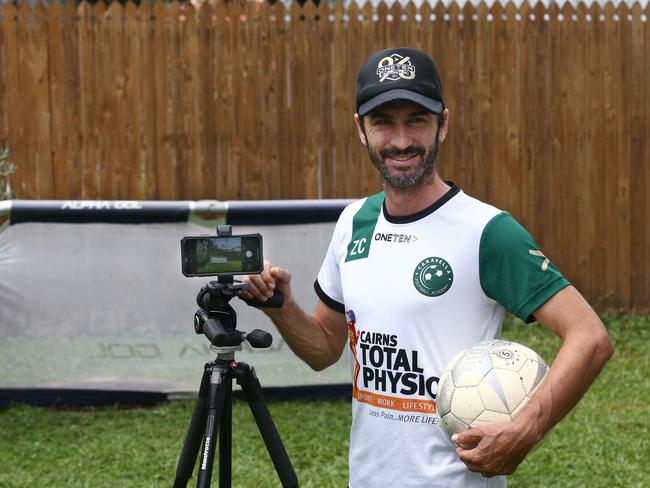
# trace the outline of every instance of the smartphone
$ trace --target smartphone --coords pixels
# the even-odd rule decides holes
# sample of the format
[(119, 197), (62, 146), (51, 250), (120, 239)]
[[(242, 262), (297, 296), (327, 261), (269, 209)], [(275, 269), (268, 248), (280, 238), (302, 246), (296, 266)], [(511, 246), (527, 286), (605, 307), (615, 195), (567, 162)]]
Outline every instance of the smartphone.
[(182, 272), (184, 276), (200, 276), (258, 274), (263, 271), (262, 235), (258, 234), (222, 236), (192, 236), (184, 237), (181, 241), (181, 250)]

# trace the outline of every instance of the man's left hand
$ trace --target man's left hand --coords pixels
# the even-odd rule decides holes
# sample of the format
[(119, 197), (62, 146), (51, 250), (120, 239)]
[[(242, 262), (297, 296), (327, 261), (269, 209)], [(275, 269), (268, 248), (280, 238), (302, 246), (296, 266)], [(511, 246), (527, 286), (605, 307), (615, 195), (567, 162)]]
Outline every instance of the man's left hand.
[(521, 425), (514, 423), (502, 423), (488, 424), (454, 435), (451, 440), (459, 446), (456, 450), (459, 457), (471, 471), (480, 473), (487, 477), (512, 474), (530, 451), (537, 441), (530, 430), (522, 429)]

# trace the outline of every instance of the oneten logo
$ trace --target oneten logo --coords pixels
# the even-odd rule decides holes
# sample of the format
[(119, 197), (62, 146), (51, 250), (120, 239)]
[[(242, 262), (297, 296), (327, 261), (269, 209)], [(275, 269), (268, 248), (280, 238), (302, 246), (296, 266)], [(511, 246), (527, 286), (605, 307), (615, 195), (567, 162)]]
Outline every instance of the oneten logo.
[(415, 78), (416, 71), (414, 66), (411, 62), (409, 56), (402, 56), (396, 53), (381, 59), (378, 64), (376, 72), (380, 83), (386, 81), (386, 80), (395, 81), (402, 79), (410, 80)]
[(417, 241), (418, 237), (413, 234), (387, 233), (377, 232), (373, 237), (374, 241), (379, 241), (395, 243), (413, 243)]

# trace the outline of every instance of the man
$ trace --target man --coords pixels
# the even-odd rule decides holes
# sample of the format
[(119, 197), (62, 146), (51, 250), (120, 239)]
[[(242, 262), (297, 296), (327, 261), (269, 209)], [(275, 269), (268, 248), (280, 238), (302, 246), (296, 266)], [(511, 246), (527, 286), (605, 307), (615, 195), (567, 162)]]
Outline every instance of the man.
[[(243, 295), (264, 300), (278, 290), (286, 296), (283, 308), (265, 310), (295, 353), (317, 371), (337, 362), (348, 338), (353, 380), (353, 415), (349, 454), (350, 488), (505, 486), (505, 475), (513, 472), (536, 443), (576, 404), (614, 351), (605, 328), (590, 306), (540, 251), (532, 238), (510, 215), (464, 194), (455, 184), (443, 181), (434, 167), (438, 148), (448, 133), (449, 112), (444, 105), (440, 80), (435, 64), (427, 55), (414, 49), (396, 48), (374, 53), (362, 66), (358, 79), (356, 125), (361, 143), (367, 147), (371, 161), (384, 178), (384, 191), (351, 204), (341, 214), (315, 285), (319, 299), (313, 313), (308, 315), (295, 303), (290, 286), (291, 275), (288, 270), (267, 263), (262, 275), (246, 277), (251, 289)], [(498, 337), (505, 308), (527, 322), (538, 320), (562, 339), (562, 347), (537, 393), (513, 423), (493, 424), (463, 432), (449, 442), (439, 426), (435, 411), (436, 383), (445, 365), (461, 350), (481, 340)]]

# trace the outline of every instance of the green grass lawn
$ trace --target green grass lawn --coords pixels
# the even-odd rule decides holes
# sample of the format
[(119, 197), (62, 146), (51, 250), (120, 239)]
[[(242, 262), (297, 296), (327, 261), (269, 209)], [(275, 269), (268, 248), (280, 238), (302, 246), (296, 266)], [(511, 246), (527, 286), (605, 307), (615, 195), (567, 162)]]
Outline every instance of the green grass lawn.
[[(173, 484), (176, 463), (193, 406), (192, 401), (173, 401), (153, 408), (64, 410), (16, 406), (0, 412), (0, 487), (165, 487)], [(621, 318), (605, 319), (617, 348), (615, 356), (578, 406), (525, 461), (509, 480), (509, 487), (649, 487), (650, 480), (650, 318)], [(347, 457), (350, 404), (344, 401), (296, 401), (292, 402), (271, 402), (269, 406), (303, 487), (343, 487), (347, 485)], [(280, 486), (251, 414), (245, 402), (235, 401), (233, 409), (233, 486), (243, 488)], [(529, 345), (549, 361), (559, 346), (559, 341), (542, 327), (508, 323), (504, 329), (504, 337)], [(219, 486), (216, 472), (211, 485)]]

